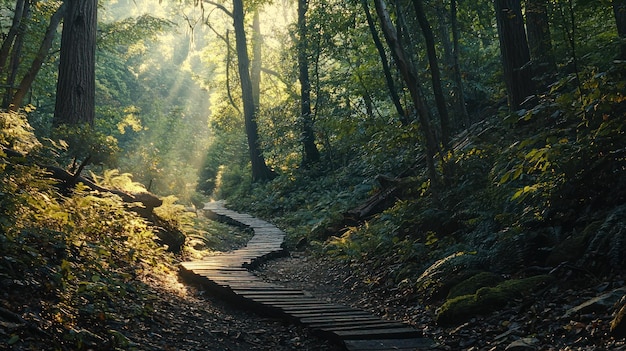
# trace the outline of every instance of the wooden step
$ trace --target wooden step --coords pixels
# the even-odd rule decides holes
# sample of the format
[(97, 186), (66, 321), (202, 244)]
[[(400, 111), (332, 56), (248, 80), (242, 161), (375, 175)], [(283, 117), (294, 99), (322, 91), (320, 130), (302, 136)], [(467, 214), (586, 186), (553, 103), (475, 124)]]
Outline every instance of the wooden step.
[(376, 351), (399, 350), (429, 350), (434, 349), (437, 345), (433, 340), (425, 338), (405, 338), (401, 339), (366, 340), (347, 340), (343, 343), (349, 351)]

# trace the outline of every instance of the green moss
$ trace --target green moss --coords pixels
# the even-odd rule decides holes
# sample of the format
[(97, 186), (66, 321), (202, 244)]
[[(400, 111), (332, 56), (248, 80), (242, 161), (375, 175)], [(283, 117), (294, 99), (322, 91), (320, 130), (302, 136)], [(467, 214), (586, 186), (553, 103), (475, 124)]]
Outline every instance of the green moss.
[(514, 279), (505, 281), (493, 287), (484, 287), (479, 289), (473, 294), (464, 295), (453, 298), (446, 301), (437, 312), (437, 323), (441, 325), (448, 325), (457, 324), (475, 315), (488, 313), (496, 310), (506, 305), (512, 299), (520, 297), (527, 293), (532, 291), (541, 285), (552, 280), (552, 276), (542, 275), (521, 279)]
[(465, 295), (470, 295), (476, 293), (477, 290), (484, 287), (492, 287), (498, 284), (503, 281), (503, 278), (499, 275), (489, 272), (481, 272), (474, 275), (454, 286), (449, 292), (447, 299), (453, 299), (453, 298)]

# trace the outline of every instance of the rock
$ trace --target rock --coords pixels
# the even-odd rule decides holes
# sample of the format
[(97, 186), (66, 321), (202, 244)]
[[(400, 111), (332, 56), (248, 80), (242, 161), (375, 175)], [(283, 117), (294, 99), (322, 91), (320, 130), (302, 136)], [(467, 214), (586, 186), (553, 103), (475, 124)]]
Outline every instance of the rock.
[(497, 310), (503, 307), (513, 299), (521, 297), (527, 294), (549, 282), (553, 279), (551, 276), (543, 275), (539, 275), (522, 279), (513, 279), (505, 281), (493, 287), (484, 287), (477, 290), (475, 294), (461, 296), (448, 300), (438, 309), (436, 318), (437, 324), (444, 326), (458, 324), (476, 315), (489, 313)]
[(449, 299), (464, 295), (475, 294), (478, 289), (485, 287), (491, 287), (495, 286), (500, 283), (504, 280), (501, 276), (490, 272), (481, 272), (476, 274), (456, 285), (450, 290), (447, 299)]
[(564, 317), (566, 318), (572, 315), (577, 314), (600, 313), (606, 312), (616, 304), (626, 293), (626, 287), (622, 287), (589, 300), (577, 306), (570, 309), (565, 313)]
[(535, 338), (523, 338), (513, 342), (506, 347), (505, 350), (510, 351), (536, 351), (537, 349), (537, 345), (539, 344), (539, 340)]
[(626, 338), (626, 305), (623, 305), (616, 314), (610, 324), (610, 332), (613, 337), (618, 338)]

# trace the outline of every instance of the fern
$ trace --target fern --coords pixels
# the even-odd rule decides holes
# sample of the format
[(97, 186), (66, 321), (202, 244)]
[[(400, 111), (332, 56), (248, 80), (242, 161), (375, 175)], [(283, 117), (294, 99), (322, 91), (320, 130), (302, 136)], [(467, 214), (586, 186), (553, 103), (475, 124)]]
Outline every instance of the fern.
[(95, 180), (98, 185), (105, 187), (113, 188), (132, 193), (138, 193), (147, 192), (146, 188), (140, 183), (132, 181), (132, 174), (128, 173), (120, 173), (120, 171), (116, 169), (110, 169), (104, 171), (102, 177), (98, 176), (91, 171), (91, 177)]
[[(585, 252), (581, 260), (580, 265), (588, 268), (593, 271), (611, 271), (621, 269), (626, 262), (626, 254), (623, 249), (626, 238), (626, 205), (622, 205), (609, 212), (604, 219), (600, 220), (601, 224), (591, 235)], [(595, 227), (595, 223), (591, 223), (589, 227)]]

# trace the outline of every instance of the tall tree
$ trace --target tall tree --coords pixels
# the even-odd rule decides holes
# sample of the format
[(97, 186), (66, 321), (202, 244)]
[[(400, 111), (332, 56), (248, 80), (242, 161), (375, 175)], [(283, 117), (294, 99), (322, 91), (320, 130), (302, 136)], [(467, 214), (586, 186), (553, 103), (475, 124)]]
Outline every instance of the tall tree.
[(307, 34), (308, 30), (307, 25), (306, 15), (308, 7), (308, 0), (298, 0), (298, 36), (297, 47), (299, 76), (301, 95), (300, 103), (301, 111), (301, 138), (303, 146), (303, 153), (302, 164), (306, 166), (319, 161), (320, 155), (315, 142), (315, 136), (313, 128), (313, 117), (311, 109), (311, 86), (309, 74), (308, 55), (308, 38)]
[(456, 0), (450, 0), (449, 13), (443, 0), (437, 0), (435, 3), (435, 8), (438, 21), (439, 41), (443, 49), (443, 60), (445, 64), (445, 68), (443, 71), (453, 83), (450, 88), (450, 93), (453, 106), (453, 110), (452, 117), (455, 121), (451, 121), (452, 129), (469, 125), (469, 117), (467, 111), (462, 78), (459, 61), (459, 35), (457, 12), (457, 4)]
[(452, 58), (453, 64), (453, 72), (455, 84), (455, 91), (459, 107), (458, 108), (460, 112), (462, 120), (466, 127), (469, 127), (470, 121), (466, 106), (465, 94), (463, 84), (460, 64), (459, 61), (459, 43), (460, 33), (458, 24), (457, 7), (457, 0), (450, 0), (450, 18), (453, 41), (453, 54)]
[(9, 105), (10, 109), (15, 110), (20, 108), (23, 100), (35, 79), (42, 66), (43, 63), (49, 52), (55, 37), (57, 29), (65, 13), (66, 5), (64, 2), (52, 16), (39, 49), (29, 69), (23, 77)]
[(260, 107), (260, 87), (261, 81), (262, 59), (262, 45), (263, 39), (261, 31), (261, 26), (260, 17), (258, 9), (255, 9), (253, 13), (252, 34), (252, 57), (250, 71), (253, 93), (253, 97), (257, 111)]
[(257, 119), (258, 110), (254, 101), (253, 92), (253, 88), (250, 76), (250, 65), (247, 47), (245, 30), (244, 25), (244, 13), (242, 0), (233, 0), (233, 11), (232, 11), (235, 34), (236, 48), (238, 60), (238, 69), (240, 77), (243, 105), (244, 118), (247, 138), (252, 169), (252, 177), (254, 181), (260, 181), (272, 179), (275, 175), (273, 171), (269, 169), (266, 163), (260, 147), (258, 131)]
[(552, 49), (552, 42), (547, 7), (548, 9), (548, 0), (527, 0), (526, 5), (526, 24), (530, 55), (533, 62), (533, 75), (536, 81), (539, 81), (541, 85), (546, 86), (550, 83), (548, 78), (556, 73), (556, 61)]
[(369, 9), (368, 0), (361, 0), (362, 7), (365, 14), (370, 32), (376, 48), (380, 57), (384, 75), (391, 99), (395, 107), (399, 117), (403, 125), (407, 125), (409, 123), (408, 118), (401, 102), (393, 77), (389, 64), (386, 52), (380, 38), (373, 18)]
[(438, 150), (437, 143), (431, 125), (430, 121), (432, 117), (423, 93), (421, 89), (419, 77), (413, 63), (403, 47), (385, 4), (384, 0), (375, 0), (375, 6), (385, 38), (391, 51), (397, 66), (408, 88), (413, 103), (416, 108), (421, 128), (426, 144), (426, 160), (429, 176), (432, 182), (435, 186), (439, 183), (434, 163), (434, 157)]
[(22, 18), (19, 22), (20, 24), (14, 39), (10, 55), (10, 59), (9, 66), (7, 71), (6, 84), (8, 87), (2, 101), (2, 107), (7, 109), (12, 95), (19, 68), (22, 61), (22, 48), (23, 50), (26, 31), (25, 25), (26, 21), (30, 15), (30, 2), (28, 1), (23, 5)]
[(57, 125), (66, 124), (70, 125), (86, 123), (93, 125), (95, 117), (95, 62), (97, 19), (97, 0), (65, 0), (67, 6), (62, 33), (58, 81), (57, 82), (57, 92), (53, 123)]
[(16, 0), (16, 4), (13, 17), (11, 26), (4, 39), (0, 48), (0, 72), (3, 72), (5, 66), (15, 39), (18, 34), (21, 23), (23, 16), (24, 10), (27, 5), (27, 0)]
[(441, 82), (441, 77), (436, 50), (435, 45), (435, 41), (433, 32), (425, 13), (422, 0), (412, 0), (419, 25), (422, 31), (425, 41), (430, 69), (432, 85), (436, 104), (439, 115), (441, 126), (441, 142), (445, 150), (448, 147), (450, 135), (450, 125), (447, 105)]
[(534, 88), (532, 80), (532, 74), (529, 63), (530, 56), (521, 8), (521, 0), (495, 0), (494, 5), (496, 13), (496, 19), (498, 30), (502, 63), (509, 101), (509, 107), (513, 110), (519, 109), (521, 104), (526, 98), (534, 93)]
[(613, 0), (612, 4), (618, 33), (620, 40), (620, 54), (618, 58), (621, 60), (626, 60), (626, 0)]

